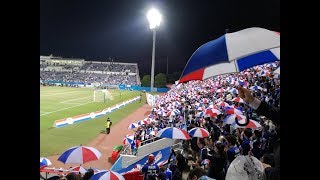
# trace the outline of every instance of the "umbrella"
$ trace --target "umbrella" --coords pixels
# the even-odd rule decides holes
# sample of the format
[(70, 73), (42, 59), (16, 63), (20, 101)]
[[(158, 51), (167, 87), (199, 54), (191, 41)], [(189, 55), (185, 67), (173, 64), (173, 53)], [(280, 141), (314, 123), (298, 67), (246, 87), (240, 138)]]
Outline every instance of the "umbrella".
[(263, 88), (259, 86), (255, 86), (257, 85), (250, 87), (251, 90), (259, 90), (257, 89), (262, 90), (263, 90)]
[(136, 123), (140, 126), (144, 124), (146, 124), (146, 122), (142, 120), (141, 120)]
[[(245, 126), (240, 126), (235, 123), (237, 122), (232, 123), (231, 126), (233, 126), (235, 128), (247, 128), (256, 129), (261, 127), (261, 124), (256, 121), (250, 119), (249, 122), (249, 124)], [(244, 124), (245, 122), (244, 118), (243, 120), (240, 120), (239, 122), (240, 124)]]
[(223, 106), (223, 107), (227, 106), (231, 106), (229, 104), (223, 101), (219, 101), (221, 102), (217, 103), (218, 106)]
[(267, 64), (266, 67), (270, 68), (274, 68), (278, 66), (274, 63), (269, 63), (271, 64)]
[(125, 178), (123, 176), (116, 172), (112, 171), (107, 171), (107, 170), (105, 171), (101, 171), (93, 175), (90, 179), (91, 180), (125, 180)]
[(233, 87), (230, 91), (229, 89), (229, 92), (234, 94), (238, 94), (238, 90), (234, 88)]
[(167, 114), (167, 116), (172, 116), (181, 114), (179, 113), (181, 112), (177, 109), (176, 109), (169, 111)]
[(210, 160), (208, 159), (204, 159), (201, 163), (201, 165), (205, 165), (210, 164)]
[(98, 150), (92, 147), (84, 146), (83, 146), (79, 145), (81, 146), (76, 146), (69, 149), (63, 153), (62, 154), (58, 159), (60, 161), (64, 163), (64, 164), (71, 163), (83, 164), (90, 161), (98, 160), (102, 155)]
[(245, 121), (246, 117), (242, 115), (232, 114), (234, 115), (230, 115), (225, 118), (224, 121), (225, 124), (233, 124), (235, 121), (237, 117), (238, 122), (239, 121), (244, 119)]
[(123, 141), (123, 144), (131, 145), (134, 141), (134, 135), (128, 135), (130, 134), (126, 135)]
[(186, 140), (191, 138), (190, 137), (187, 131), (173, 127), (169, 127), (162, 129), (160, 131), (159, 130), (156, 136), (161, 138), (178, 139), (182, 139)]
[(205, 116), (205, 113), (203, 112), (198, 112), (196, 115), (196, 117), (201, 117)]
[(211, 106), (210, 104), (208, 108), (214, 109), (218, 109), (218, 106), (216, 105), (211, 104)]
[(244, 100), (239, 97), (235, 97), (237, 98), (232, 99), (232, 101), (241, 103), (245, 103)]
[(204, 104), (209, 103), (209, 99), (205, 98), (204, 99), (203, 98), (201, 102), (204, 103)]
[(128, 128), (130, 130), (134, 129), (140, 126), (136, 123), (131, 123)]
[(239, 72), (246, 69), (257, 65), (276, 61), (280, 59), (280, 34), (263, 28), (254, 27), (245, 29), (235, 32), (226, 34), (201, 46), (193, 53), (183, 71), (179, 83), (186, 82), (192, 80), (203, 80), (218, 75), (235, 72)]
[(225, 113), (228, 114), (234, 114), (241, 115), (244, 113), (242, 111), (236, 108), (232, 107), (225, 107)]
[(209, 136), (210, 135), (208, 131), (207, 130), (203, 128), (202, 128), (197, 127), (193, 128), (190, 130), (188, 132), (190, 136), (195, 137), (204, 138)]
[(222, 89), (219, 89), (215, 92), (219, 93), (222, 93), (226, 91), (225, 89), (221, 88)]
[(75, 166), (77, 167), (70, 168), (69, 171), (78, 173), (81, 172), (79, 173), (84, 174), (88, 171), (86, 169), (81, 166)]
[(205, 115), (209, 115), (211, 117), (217, 116), (222, 113), (218, 110), (216, 109), (207, 109), (205, 113)]
[(40, 168), (43, 167), (52, 165), (51, 161), (49, 159), (42, 157), (40, 157)]

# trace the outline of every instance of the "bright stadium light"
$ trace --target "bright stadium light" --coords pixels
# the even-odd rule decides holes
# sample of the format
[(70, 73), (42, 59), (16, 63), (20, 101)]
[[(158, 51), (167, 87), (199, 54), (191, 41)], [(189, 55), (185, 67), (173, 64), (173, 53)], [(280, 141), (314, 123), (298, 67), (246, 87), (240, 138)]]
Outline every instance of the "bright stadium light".
[(149, 26), (150, 28), (153, 32), (153, 41), (152, 58), (151, 75), (151, 92), (155, 91), (154, 90), (154, 75), (155, 57), (155, 51), (156, 33), (156, 27), (160, 26), (161, 21), (162, 19), (161, 15), (157, 9), (153, 8), (149, 10), (147, 14), (147, 18), (149, 22)]
[(147, 14), (147, 18), (149, 22), (150, 28), (151, 29), (153, 29), (160, 25), (162, 19), (161, 15), (157, 9), (153, 8), (149, 10)]

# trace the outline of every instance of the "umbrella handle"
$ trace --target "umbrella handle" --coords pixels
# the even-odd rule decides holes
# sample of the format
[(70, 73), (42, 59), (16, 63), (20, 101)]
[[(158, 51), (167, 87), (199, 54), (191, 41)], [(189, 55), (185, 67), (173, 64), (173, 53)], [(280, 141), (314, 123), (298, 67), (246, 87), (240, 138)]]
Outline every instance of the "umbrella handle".
[(246, 114), (246, 120), (244, 124), (239, 123), (238, 119), (236, 118), (238, 117), (235, 117), (235, 121), (238, 126), (247, 126), (248, 125), (250, 121), (247, 113)]

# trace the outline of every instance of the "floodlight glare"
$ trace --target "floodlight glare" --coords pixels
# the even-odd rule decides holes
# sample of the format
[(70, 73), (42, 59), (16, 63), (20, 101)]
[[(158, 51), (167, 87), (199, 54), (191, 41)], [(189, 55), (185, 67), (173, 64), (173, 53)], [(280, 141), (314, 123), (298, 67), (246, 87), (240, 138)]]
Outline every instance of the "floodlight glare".
[(149, 22), (150, 28), (151, 29), (153, 29), (160, 25), (161, 19), (162, 19), (161, 15), (157, 9), (152, 8), (152, 9), (149, 10), (147, 14), (147, 18)]

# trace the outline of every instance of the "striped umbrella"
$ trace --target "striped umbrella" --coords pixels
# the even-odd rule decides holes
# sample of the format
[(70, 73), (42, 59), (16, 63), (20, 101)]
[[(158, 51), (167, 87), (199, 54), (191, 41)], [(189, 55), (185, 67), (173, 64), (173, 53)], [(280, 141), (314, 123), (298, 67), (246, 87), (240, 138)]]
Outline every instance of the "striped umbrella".
[(186, 140), (191, 138), (190, 137), (187, 131), (173, 127), (169, 127), (162, 129), (160, 131), (159, 130), (156, 136), (161, 138), (178, 139), (182, 139)]
[(118, 173), (113, 171), (109, 171), (105, 170), (106, 171), (101, 171), (93, 175), (90, 179), (91, 180), (125, 180), (125, 179), (122, 175)]
[(215, 117), (219, 115), (220, 114), (222, 113), (218, 110), (216, 109), (207, 109), (205, 113), (205, 115), (209, 115), (211, 117)]
[(208, 131), (207, 130), (203, 128), (202, 128), (197, 127), (193, 128), (187, 132), (191, 135), (189, 136), (195, 137), (204, 138), (209, 136), (210, 135)]
[[(237, 122), (232, 123), (231, 126), (233, 126), (235, 128), (247, 128), (256, 129), (261, 127), (261, 124), (256, 121), (250, 119), (249, 122), (250, 123), (246, 126), (240, 126), (235, 123)], [(245, 120), (240, 120), (239, 122), (240, 124), (244, 124), (245, 122)]]
[(229, 104), (223, 101), (219, 101), (221, 102), (217, 103), (218, 106), (223, 106), (223, 107), (227, 106), (231, 106)]
[(204, 159), (201, 163), (201, 165), (205, 165), (210, 164), (210, 160), (208, 159)]
[(219, 93), (222, 93), (226, 91), (225, 89), (221, 88), (222, 89), (219, 89), (215, 92)]
[(236, 114), (241, 115), (244, 113), (242, 111), (236, 108), (232, 107), (228, 106), (230, 107), (225, 107), (225, 113), (228, 114)]
[(236, 117), (238, 121), (243, 120), (247, 119), (246, 118), (246, 117), (242, 115), (232, 114), (234, 115), (230, 115), (225, 118), (224, 121), (225, 124), (231, 124), (235, 123)]
[(259, 90), (257, 89), (262, 90), (263, 90), (263, 88), (259, 86), (255, 86), (257, 85), (250, 87), (251, 90)]
[(218, 106), (216, 105), (211, 104), (211, 106), (210, 104), (208, 108), (214, 109), (218, 109)]
[(123, 144), (130, 145), (134, 142), (134, 135), (131, 135), (129, 134), (125, 136), (123, 142)]
[(72, 172), (79, 173), (80, 171), (81, 174), (85, 174), (87, 171), (84, 167), (80, 166), (76, 166), (76, 167), (71, 168), (68, 170)]
[(136, 123), (131, 123), (128, 128), (128, 130), (131, 130), (136, 128), (140, 126)]
[(237, 98), (232, 99), (232, 101), (241, 103), (245, 103), (244, 100), (239, 97), (235, 97)]
[(92, 147), (84, 146), (83, 146), (79, 145), (81, 146), (76, 146), (69, 149), (63, 153), (62, 154), (58, 159), (60, 161), (64, 163), (65, 164), (70, 163), (83, 164), (90, 161), (98, 160), (102, 155), (98, 150)]
[(42, 157), (40, 157), (40, 168), (43, 167), (49, 166), (52, 165), (51, 161), (49, 159)]

